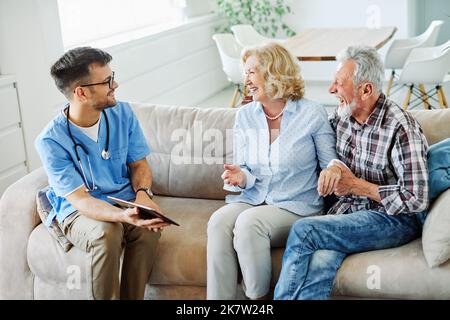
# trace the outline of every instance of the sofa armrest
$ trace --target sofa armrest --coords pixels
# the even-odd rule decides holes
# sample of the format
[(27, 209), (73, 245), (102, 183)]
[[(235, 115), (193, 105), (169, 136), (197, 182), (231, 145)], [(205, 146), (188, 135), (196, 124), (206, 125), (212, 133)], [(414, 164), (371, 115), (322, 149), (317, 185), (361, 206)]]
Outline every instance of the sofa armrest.
[(0, 299), (33, 299), (33, 276), (28, 265), (27, 258), (27, 249), (29, 236), (35, 227), (41, 222), (36, 210), (36, 196), (37, 192), (48, 184), (47, 177), (42, 167), (28, 174), (10, 186), (4, 193), (0, 201)]

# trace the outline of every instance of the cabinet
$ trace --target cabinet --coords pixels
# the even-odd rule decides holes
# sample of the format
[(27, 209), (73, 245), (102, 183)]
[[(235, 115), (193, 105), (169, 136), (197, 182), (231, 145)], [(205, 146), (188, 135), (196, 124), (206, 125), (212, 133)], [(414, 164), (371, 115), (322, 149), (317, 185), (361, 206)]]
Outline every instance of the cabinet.
[(28, 173), (27, 159), (23, 133), (21, 116), (15, 77), (11, 75), (0, 75), (0, 197), (9, 185)]

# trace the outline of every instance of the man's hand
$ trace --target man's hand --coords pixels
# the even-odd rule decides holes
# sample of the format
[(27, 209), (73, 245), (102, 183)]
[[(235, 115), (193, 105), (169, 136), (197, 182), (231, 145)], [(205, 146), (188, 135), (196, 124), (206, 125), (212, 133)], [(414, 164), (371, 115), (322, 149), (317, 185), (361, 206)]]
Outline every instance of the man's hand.
[(324, 196), (330, 195), (334, 191), (338, 184), (340, 179), (341, 179), (342, 173), (339, 167), (335, 165), (321, 171), (319, 178), (317, 190), (318, 190), (319, 195)]
[[(135, 203), (137, 203), (153, 209), (159, 213), (162, 213), (160, 207), (144, 192), (141, 191), (136, 194), (136, 198)], [(162, 222), (162, 220), (158, 218), (158, 219), (143, 220), (145, 221), (149, 221), (158, 220), (163, 223), (156, 225), (151, 225), (151, 227), (147, 227), (148, 229), (156, 232), (161, 230), (165, 227), (169, 226), (169, 224), (165, 222)]]
[(355, 189), (357, 186), (359, 179), (345, 166), (339, 163), (335, 163), (335, 167), (336, 165), (341, 171), (341, 178), (338, 183), (336, 187), (334, 189), (334, 194), (338, 196), (343, 196), (351, 194), (355, 194)]
[(160, 213), (162, 213), (160, 208), (145, 192), (141, 191), (139, 191), (138, 193), (137, 191), (135, 202), (136, 203), (149, 207)]
[[(150, 167), (146, 159), (144, 158), (128, 164), (128, 166), (130, 169), (130, 174), (133, 188), (137, 189), (141, 186), (150, 186), (152, 183), (152, 175)], [(157, 204), (153, 201), (150, 198), (145, 192), (139, 191), (136, 195), (136, 203), (155, 209), (157, 212), (161, 213), (161, 210)], [(160, 223), (163, 222), (159, 219), (151, 219), (149, 220), (145, 220), (146, 222), (153, 221), (152, 223), (145, 223), (140, 225), (154, 231), (162, 230), (162, 228), (170, 225), (166, 223)], [(129, 217), (134, 220), (134, 215), (130, 213)]]
[(224, 164), (224, 168), (225, 170), (222, 175), (221, 177), (224, 181), (225, 184), (228, 184), (234, 186), (238, 186), (241, 188), (245, 188), (246, 184), (246, 176), (242, 171), (239, 166), (235, 165), (228, 164)]
[(123, 222), (131, 224), (139, 227), (146, 228), (149, 230), (156, 232), (169, 225), (169, 224), (165, 222), (161, 219), (160, 218), (150, 219), (141, 219), (139, 216), (139, 208), (130, 208), (123, 210), (122, 221)]

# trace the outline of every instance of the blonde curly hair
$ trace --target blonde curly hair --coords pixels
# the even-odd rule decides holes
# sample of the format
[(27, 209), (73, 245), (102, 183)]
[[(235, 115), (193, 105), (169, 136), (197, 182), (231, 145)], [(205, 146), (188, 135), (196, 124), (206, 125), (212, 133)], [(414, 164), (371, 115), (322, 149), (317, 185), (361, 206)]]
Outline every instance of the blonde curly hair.
[(300, 68), (295, 59), (284, 47), (277, 43), (271, 43), (261, 46), (243, 49), (242, 58), (242, 62), (244, 65), (249, 57), (254, 56), (259, 61), (260, 70), (263, 74), (265, 81), (265, 93), (269, 96), (275, 99), (292, 100), (300, 100), (305, 95), (305, 84), (300, 72)]

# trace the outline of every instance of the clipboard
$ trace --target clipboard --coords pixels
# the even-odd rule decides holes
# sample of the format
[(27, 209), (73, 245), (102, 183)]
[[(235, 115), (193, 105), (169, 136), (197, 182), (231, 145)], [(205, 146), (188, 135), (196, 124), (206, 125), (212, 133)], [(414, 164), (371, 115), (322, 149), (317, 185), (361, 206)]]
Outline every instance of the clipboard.
[(111, 200), (120, 205), (125, 207), (130, 208), (136, 207), (139, 208), (139, 215), (141, 219), (148, 219), (159, 218), (165, 222), (178, 226), (180, 226), (178, 223), (169, 218), (165, 216), (153, 209), (139, 204), (117, 198), (111, 196), (107, 196), (107, 198), (111, 199)]

